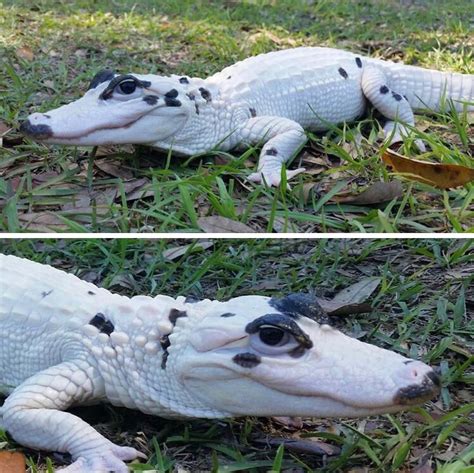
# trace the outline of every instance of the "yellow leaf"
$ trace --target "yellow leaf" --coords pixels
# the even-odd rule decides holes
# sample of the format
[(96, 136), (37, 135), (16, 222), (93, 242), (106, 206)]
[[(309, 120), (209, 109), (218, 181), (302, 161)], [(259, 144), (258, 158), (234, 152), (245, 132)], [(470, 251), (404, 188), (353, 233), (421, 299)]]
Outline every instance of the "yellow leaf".
[(396, 172), (404, 175), (408, 178), (429, 184), (436, 187), (446, 189), (458, 187), (470, 182), (474, 180), (474, 169), (461, 165), (433, 163), (419, 160), (411, 159), (401, 155), (388, 148), (382, 155), (382, 160)]

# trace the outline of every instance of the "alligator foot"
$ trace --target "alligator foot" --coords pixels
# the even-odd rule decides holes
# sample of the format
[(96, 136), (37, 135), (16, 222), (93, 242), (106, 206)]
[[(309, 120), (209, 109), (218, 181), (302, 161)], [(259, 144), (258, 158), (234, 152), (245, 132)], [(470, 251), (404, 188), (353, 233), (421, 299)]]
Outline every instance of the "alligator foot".
[(65, 468), (56, 470), (57, 472), (66, 473), (128, 473), (129, 469), (125, 462), (133, 460), (139, 457), (146, 459), (145, 455), (133, 448), (129, 447), (123, 447), (112, 444), (108, 449), (93, 449), (89, 451), (85, 451), (83, 455), (77, 458), (75, 462)]

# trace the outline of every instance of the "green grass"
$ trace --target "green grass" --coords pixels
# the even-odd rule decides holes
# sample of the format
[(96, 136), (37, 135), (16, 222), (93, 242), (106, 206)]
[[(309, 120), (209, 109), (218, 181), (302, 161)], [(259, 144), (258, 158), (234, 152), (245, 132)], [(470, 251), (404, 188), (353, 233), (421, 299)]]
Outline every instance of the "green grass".
[[(188, 240), (21, 240), (0, 241), (0, 251), (26, 257), (64, 269), (97, 284), (126, 295), (147, 294), (191, 295), (200, 298), (225, 298), (248, 294), (279, 295), (300, 291), (311, 292), (327, 297), (363, 278), (370, 276), (381, 277), (381, 284), (372, 298), (372, 311), (368, 314), (346, 317), (340, 321), (344, 331), (363, 340), (427, 362), (442, 374), (442, 391), (439, 399), (405, 413), (357, 419), (304, 419), (301, 427), (285, 427), (270, 419), (252, 417), (232, 420), (169, 421), (110, 406), (77, 408), (75, 412), (113, 441), (138, 448), (147, 454), (149, 467), (137, 466), (136, 472), (150, 467), (167, 473), (181, 468), (191, 471), (289, 471), (357, 471), (410, 471), (426, 462), (437, 472), (468, 473), (473, 456), (472, 435), (474, 407), (474, 377), (473, 366), (474, 240), (468, 240), (233, 240), (214, 240), (206, 250), (200, 246), (204, 240), (197, 240), (178, 258), (170, 261), (165, 258), (169, 251), (193, 243)], [(23, 448), (7, 437), (2, 436), (3, 447), (25, 452), (33, 468), (46, 468), (48, 455)], [(289, 445), (278, 448), (283, 439), (299, 440), (304, 449), (329, 448), (339, 452), (334, 455), (325, 456), (297, 451)]]
[[(473, 41), (469, 12), (472, 3), (468, 0), (419, 2), (333, 1), (223, 2), (163, 1), (159, 2), (126, 0), (113, 2), (83, 0), (76, 2), (44, 0), (31, 5), (31, 1), (0, 1), (0, 114), (5, 125), (13, 127), (0, 148), (0, 229), (4, 231), (86, 231), (141, 232), (200, 231), (202, 216), (223, 216), (246, 225), (259, 232), (370, 232), (374, 231), (445, 232), (474, 230), (474, 185), (446, 192), (423, 185), (403, 182), (403, 196), (388, 202), (367, 206), (335, 203), (328, 198), (339, 192), (360, 192), (374, 182), (395, 179), (380, 162), (379, 117), (370, 114), (360, 122), (336, 128), (324, 135), (311, 135), (309, 144), (290, 166), (305, 165), (313, 174), (301, 175), (293, 181), (291, 190), (270, 189), (246, 182), (258, 156), (257, 148), (240, 155), (223, 153), (187, 160), (143, 148), (120, 147), (100, 149), (95, 157), (89, 148), (50, 147), (23, 140), (16, 130), (18, 123), (33, 111), (45, 111), (81, 96), (94, 73), (105, 66), (124, 72), (168, 74), (172, 73), (205, 76), (249, 55), (299, 45), (327, 45), (432, 68), (472, 73)], [(418, 133), (433, 149), (428, 159), (472, 167), (473, 134), (472, 118), (465, 114), (458, 117), (448, 112), (418, 118)], [(402, 152), (416, 157), (408, 142)], [(356, 145), (358, 132), (365, 137)]]

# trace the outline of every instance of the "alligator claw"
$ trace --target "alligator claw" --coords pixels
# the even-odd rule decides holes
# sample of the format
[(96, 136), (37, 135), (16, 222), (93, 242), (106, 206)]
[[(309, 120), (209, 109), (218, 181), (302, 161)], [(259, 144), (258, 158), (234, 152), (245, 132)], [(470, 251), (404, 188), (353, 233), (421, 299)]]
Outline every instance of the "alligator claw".
[[(271, 172), (259, 171), (252, 174), (248, 176), (248, 180), (252, 182), (259, 183), (266, 183), (270, 187), (276, 187), (280, 186), (281, 182), (281, 171), (275, 172), (276, 171)], [(302, 173), (305, 172), (305, 168), (300, 168), (293, 170), (286, 170), (287, 181)]]

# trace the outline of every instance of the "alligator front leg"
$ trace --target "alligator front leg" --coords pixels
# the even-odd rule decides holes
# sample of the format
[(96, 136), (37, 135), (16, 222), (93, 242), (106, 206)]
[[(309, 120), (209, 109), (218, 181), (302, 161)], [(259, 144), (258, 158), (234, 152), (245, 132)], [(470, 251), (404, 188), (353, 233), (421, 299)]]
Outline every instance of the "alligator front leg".
[[(244, 141), (252, 145), (257, 144), (264, 143), (262, 148), (258, 165), (257, 171), (249, 176), (249, 180), (259, 183), (263, 181), (270, 186), (278, 186), (281, 181), (281, 175), (282, 165), (291, 159), (300, 148), (306, 142), (307, 138), (302, 127), (297, 123), (291, 120), (285, 118), (273, 116), (262, 116), (249, 119), (245, 126), (241, 132)], [(304, 171), (304, 167), (285, 172), (288, 180)]]
[(87, 402), (104, 396), (103, 380), (89, 364), (81, 363), (65, 362), (49, 368), (29, 378), (15, 389), (6, 400), (1, 409), (3, 416), (3, 426), (17, 442), (37, 449), (70, 453), (75, 461), (73, 464), (59, 471), (70, 473), (106, 473), (110, 471), (117, 473), (127, 473), (128, 469), (124, 461), (132, 460), (143, 455), (133, 448), (117, 446), (105, 438), (88, 424), (76, 416), (62, 411), (74, 404)]
[[(410, 130), (406, 125), (414, 127), (415, 123), (414, 114), (411, 106), (406, 98), (395, 90), (391, 89), (388, 79), (382, 70), (371, 66), (367, 66), (363, 73), (362, 80), (362, 88), (365, 96), (379, 112), (389, 119), (384, 126), (384, 135), (390, 144), (401, 141), (410, 134)], [(420, 151), (425, 151), (424, 143), (420, 140), (414, 140)]]

